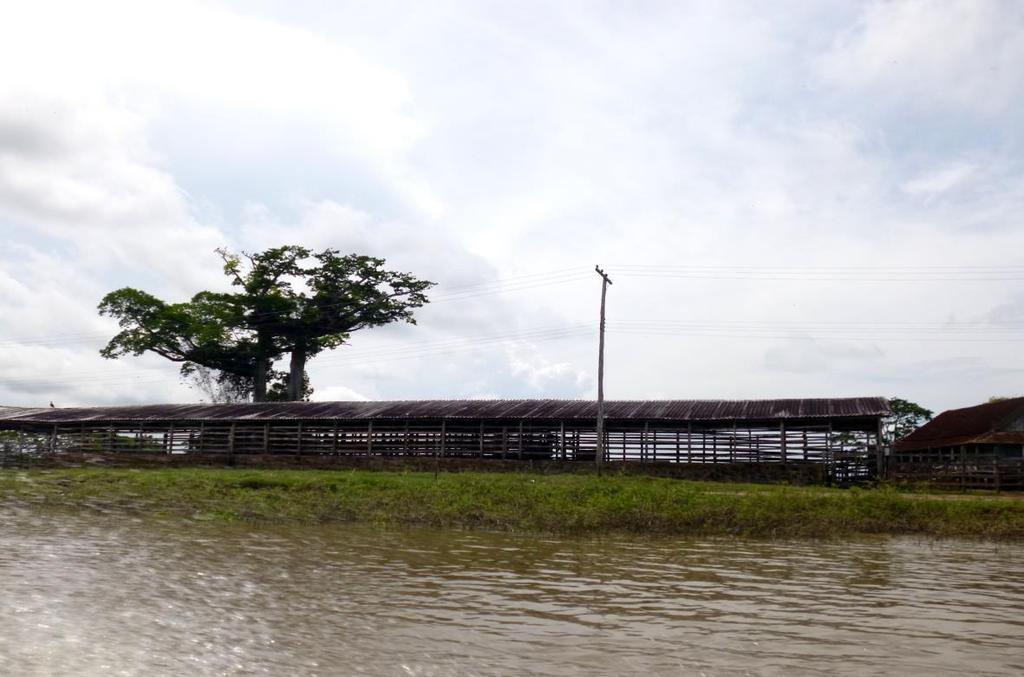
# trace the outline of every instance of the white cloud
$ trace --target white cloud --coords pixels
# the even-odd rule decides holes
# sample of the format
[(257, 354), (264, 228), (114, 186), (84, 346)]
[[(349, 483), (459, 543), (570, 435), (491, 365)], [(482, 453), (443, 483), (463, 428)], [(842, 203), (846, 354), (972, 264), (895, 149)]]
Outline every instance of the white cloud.
[(906, 182), (901, 186), (902, 190), (910, 195), (927, 197), (944, 193), (962, 184), (977, 173), (977, 167), (971, 163), (959, 162), (954, 163), (929, 171)]
[(854, 27), (840, 34), (832, 50), (821, 59), (823, 74), (841, 85), (872, 90), (875, 102), (885, 106), (909, 105), (919, 109), (942, 105), (951, 105), (985, 114), (998, 114), (1019, 106), (1019, 99), (1024, 89), (1019, 73), (1019, 64), (1024, 61), (1024, 6), (1014, 0), (906, 0), (902, 2), (871, 2)]
[[(195, 2), (22, 3), (0, 9), (0, 60), (21, 65), (0, 74), (0, 269), (0, 378), (33, 386), (0, 388), (0, 402), (31, 403), (51, 395), (60, 403), (188, 399), (171, 365), (154, 358), (102, 361), (96, 353), (111, 327), (92, 311), (104, 291), (129, 284), (175, 299), (224, 282), (211, 250), (220, 244), (250, 250), (286, 243), (366, 252), (440, 283), (418, 326), (379, 328), (310, 363), (318, 397), (582, 396), (593, 392), (597, 287), (592, 264), (606, 265), (616, 282), (610, 294), (609, 397), (749, 397), (912, 392), (936, 409), (1007, 388), (997, 366), (1014, 363), (1019, 343), (892, 339), (882, 330), (894, 323), (983, 318), (1017, 302), (1020, 282), (925, 281), (914, 273), (934, 267), (1022, 264), (1024, 181), (1018, 126), (1024, 96), (1015, 65), (1024, 59), (1019, 3), (873, 3), (858, 7), (653, 4), (643, 10), (585, 5), (278, 4), (263, 13), (247, 2), (233, 10)], [(722, 274), (715, 279), (654, 275), (653, 266), (785, 266), (802, 271), (885, 265), (898, 280), (769, 280)], [(814, 339), (791, 343), (728, 330), (732, 321), (789, 323)], [(967, 385), (961, 372), (935, 369), (919, 380), (908, 365), (947, 361), (974, 365)], [(854, 321), (878, 329), (878, 337), (821, 331), (828, 323)], [(701, 321), (712, 329), (658, 329), (649, 323)]]

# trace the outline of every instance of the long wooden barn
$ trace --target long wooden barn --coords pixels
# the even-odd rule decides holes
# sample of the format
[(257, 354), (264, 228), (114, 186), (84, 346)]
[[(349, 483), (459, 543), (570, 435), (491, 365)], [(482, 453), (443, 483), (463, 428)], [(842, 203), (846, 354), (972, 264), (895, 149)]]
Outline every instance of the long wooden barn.
[(1024, 489), (1024, 397), (1017, 397), (943, 412), (920, 428), (897, 442), (886, 472), (891, 479), (914, 481), (927, 481), (934, 484), (967, 488)]
[[(425, 400), (404, 401), (121, 406), (117, 407), (0, 409), (0, 429), (32, 435), (47, 452), (65, 451), (222, 455), (270, 454), (391, 457), (423, 457), (520, 460), (594, 461), (596, 445), (596, 402), (574, 400)], [(739, 463), (778, 464), (797, 463), (840, 464), (848, 474), (875, 474), (880, 463), (881, 419), (891, 413), (884, 397), (833, 399), (606, 401), (606, 453), (608, 462), (698, 464)]]

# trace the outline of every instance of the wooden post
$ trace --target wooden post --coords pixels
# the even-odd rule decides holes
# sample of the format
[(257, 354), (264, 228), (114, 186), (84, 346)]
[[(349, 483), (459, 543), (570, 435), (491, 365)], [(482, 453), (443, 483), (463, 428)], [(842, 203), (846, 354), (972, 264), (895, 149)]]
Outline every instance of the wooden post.
[(366, 448), (366, 453), (367, 457), (372, 456), (373, 450), (373, 421), (372, 419), (368, 421), (367, 443)]
[(835, 482), (835, 467), (834, 454), (832, 448), (833, 426), (830, 420), (827, 425), (825, 454), (826, 472), (827, 479), (830, 484)]
[(299, 421), (297, 424), (296, 455), (301, 456), (302, 445), (303, 427), (303, 422)]
[(403, 450), (405, 455), (409, 455), (410, 449), (410, 428), (409, 421), (407, 418), (404, 423), (403, 446)]
[(269, 454), (269, 444), (270, 424), (266, 423), (263, 428), (262, 454)]
[(55, 452), (56, 446), (57, 434), (58, 428), (57, 424), (54, 424), (49, 443), (49, 453), (52, 454)]
[(597, 437), (595, 455), (595, 461), (598, 474), (600, 474), (604, 461), (605, 446), (604, 431), (604, 390), (603, 386), (604, 368), (605, 324), (606, 326), (605, 315), (607, 287), (612, 283), (608, 275), (596, 265), (595, 270), (602, 278), (599, 331), (598, 385), (598, 393), (596, 431)]
[(641, 436), (641, 459), (642, 461), (649, 456), (648, 440), (649, 434), (649, 422), (645, 420)]
[(565, 461), (567, 457), (566, 450), (566, 440), (565, 425), (564, 420), (560, 422), (560, 442), (561, 460)]
[(234, 452), (235, 440), (236, 423), (232, 422), (230, 426), (229, 432), (228, 445), (228, 450), (229, 456), (233, 456)]
[(523, 434), (524, 424), (521, 418), (518, 425), (518, 459), (522, 461), (524, 452), (523, 446)]
[(883, 425), (882, 418), (878, 417), (876, 453), (877, 455), (877, 477), (881, 479), (885, 471), (885, 462), (883, 444)]
[(205, 444), (205, 422), (200, 422), (199, 438), (197, 452), (202, 453), (204, 452)]
[(737, 442), (738, 430), (736, 421), (734, 421), (732, 435), (730, 439), (730, 445), (729, 449), (730, 463), (736, 463), (736, 446)]
[(479, 443), (479, 457), (482, 459), (484, 456), (484, 448), (485, 444), (484, 439), (485, 432), (484, 427), (484, 422), (482, 421), (480, 422)]
[(444, 457), (446, 450), (446, 419), (442, 419), (441, 424), (440, 447), (440, 457)]
[(780, 422), (780, 457), (783, 465), (787, 464), (787, 439), (785, 421), (783, 418)]
[(502, 429), (501, 452), (501, 456), (502, 460), (505, 460), (507, 456), (508, 446), (508, 430), (507, 426), (503, 426)]
[(966, 450), (966, 445), (960, 445), (960, 457), (961, 464), (960, 480), (961, 492), (965, 489), (967, 471)]
[(677, 464), (680, 463), (680, 431), (676, 428), (675, 435), (675, 461)]
[(688, 464), (692, 463), (693, 450), (692, 433), (692, 422), (688, 421), (687, 424), (687, 462)]
[(167, 453), (172, 454), (174, 450), (174, 438), (175, 428), (172, 422), (169, 427), (167, 439)]

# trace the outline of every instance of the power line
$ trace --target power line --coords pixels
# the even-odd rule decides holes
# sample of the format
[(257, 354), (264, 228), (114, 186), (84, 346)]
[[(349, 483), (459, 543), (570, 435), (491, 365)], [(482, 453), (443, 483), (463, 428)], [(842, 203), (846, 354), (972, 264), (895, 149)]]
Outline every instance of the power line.
[[(589, 273), (585, 272), (566, 274), (566, 272), (578, 269), (562, 269), (553, 271), (520, 275), (475, 285), (464, 285), (453, 287), (437, 287), (441, 289), (452, 289), (451, 293), (430, 298), (426, 309), (432, 304), (442, 303), (510, 292), (514, 292), (589, 279)], [(91, 332), (51, 335), (30, 335), (0, 340), (0, 345), (22, 345), (33, 344), (45, 346), (88, 341), (92, 339), (103, 339), (112, 336), (107, 332)], [(249, 318), (280, 317), (288, 315), (288, 311), (263, 311), (251, 314)], [(345, 303), (322, 305), (321, 309), (344, 307)]]
[[(617, 274), (630, 277), (726, 280), (805, 281), (918, 282), (980, 282), (1024, 280), (1024, 264), (936, 266), (820, 266), (780, 267), (729, 265), (687, 265), (619, 264)], [(590, 270), (581, 266), (514, 275), (486, 282), (451, 286), (439, 285), (436, 289), (441, 293), (431, 298), (426, 306), (499, 294), (530, 290), (589, 279)], [(106, 338), (111, 335), (105, 332), (89, 332), (52, 335), (21, 336), (0, 340), (0, 345), (28, 345), (51, 346)], [(288, 316), (286, 311), (262, 311), (249, 316), (255, 318)], [(340, 303), (320, 307), (326, 309), (345, 306)]]
[[(593, 331), (589, 324), (569, 325), (537, 328), (521, 331), (490, 334), (463, 338), (447, 339), (397, 348), (377, 348), (355, 349), (346, 355), (316, 361), (318, 365), (328, 365), (352, 362), (369, 363), (394, 360), (398, 360), (453, 353), (512, 341), (525, 342), (545, 341), (574, 336), (584, 335)], [(109, 372), (87, 371), (56, 374), (62, 380), (104, 382), (109, 382)], [(113, 380), (119, 381), (133, 378), (127, 375), (116, 375)], [(32, 383), (26, 380), (26, 384)]]

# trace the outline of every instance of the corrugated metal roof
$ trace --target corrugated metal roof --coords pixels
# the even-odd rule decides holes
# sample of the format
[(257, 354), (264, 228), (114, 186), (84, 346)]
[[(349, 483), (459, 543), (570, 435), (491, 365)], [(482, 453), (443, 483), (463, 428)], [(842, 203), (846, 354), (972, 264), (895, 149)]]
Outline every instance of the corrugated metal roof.
[(995, 439), (989, 434), (1001, 431), (1000, 427), (1005, 425), (1016, 416), (1024, 415), (1024, 397), (1020, 397), (958, 409), (945, 411), (897, 443), (896, 447), (898, 451), (973, 443), (987, 443)]
[[(528, 419), (569, 420), (596, 417), (596, 402), (591, 400), (530, 399), (526, 400), (438, 400), (303, 402), (250, 403), (246, 404), (162, 404), (135, 406), (72, 408), (0, 409), (0, 428), (6, 423), (68, 423), (118, 421), (195, 421), (268, 420), (465, 419)], [(798, 418), (843, 418), (887, 415), (890, 411), (885, 399), (880, 397), (858, 398), (754, 400), (691, 400), (605, 401), (606, 418), (617, 420), (640, 419), (685, 421), (710, 420), (768, 420)]]

